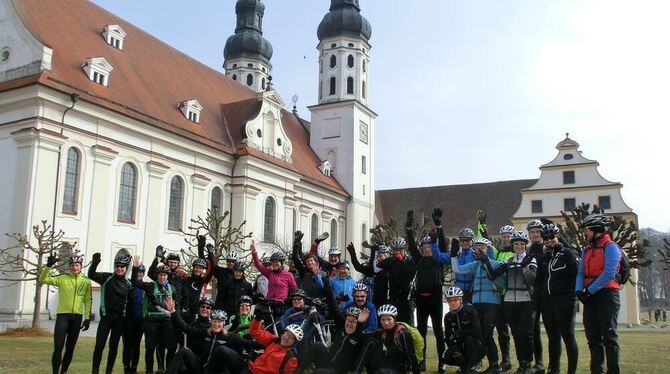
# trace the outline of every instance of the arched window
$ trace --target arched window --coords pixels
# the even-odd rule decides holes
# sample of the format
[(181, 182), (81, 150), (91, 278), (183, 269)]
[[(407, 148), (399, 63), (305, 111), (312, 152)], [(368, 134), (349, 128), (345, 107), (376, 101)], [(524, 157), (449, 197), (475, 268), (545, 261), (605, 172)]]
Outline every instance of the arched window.
[(354, 94), (354, 80), (352, 77), (348, 77), (347, 80), (347, 94)]
[(349, 55), (347, 59), (347, 64), (349, 68), (353, 68), (354, 66), (354, 57), (353, 55)]
[(330, 68), (334, 68), (336, 65), (337, 60), (335, 55), (331, 55), (330, 60)]
[(314, 242), (318, 235), (318, 217), (316, 213), (314, 213), (311, 218), (311, 242)]
[(337, 221), (334, 219), (331, 220), (330, 229), (330, 247), (335, 249), (338, 245), (338, 230)]
[(362, 97), (365, 99), (367, 95), (366, 88), (366, 82), (364, 81), (362, 81)]
[(264, 223), (264, 232), (263, 241), (271, 243), (275, 243), (275, 201), (272, 197), (268, 197), (265, 202)]
[(362, 63), (362, 68), (363, 72), (366, 72), (366, 60), (363, 60)]
[(252, 74), (248, 74), (247, 77), (247, 82), (246, 82), (248, 86), (252, 86), (253, 84), (253, 76)]
[(118, 221), (135, 223), (135, 213), (137, 185), (137, 171), (134, 165), (127, 161), (123, 166), (121, 172), (121, 176), (119, 192), (118, 208), (117, 219)]
[(365, 223), (363, 223), (361, 227), (361, 239), (362, 241), (366, 241), (367, 240), (367, 236), (368, 232), (367, 227)]
[(220, 216), (223, 212), (223, 193), (221, 188), (217, 186), (212, 189), (211, 196), (211, 202), (210, 209), (212, 215)]
[(238, 75), (234, 74), (233, 73), (232, 78), (234, 81), (237, 81), (237, 76)]
[(336, 79), (335, 77), (331, 77), (330, 80), (329, 95), (334, 95), (336, 91)]
[(267, 89), (266, 88), (266, 79), (264, 78), (262, 78), (262, 85), (261, 85), (263, 90)]
[(62, 212), (66, 213), (77, 214), (78, 205), (78, 187), (81, 165), (80, 166), (81, 160), (80, 153), (74, 146), (68, 149), (65, 177)]
[(184, 183), (180, 177), (174, 176), (171, 181), (170, 186), (169, 214), (168, 217), (168, 230), (181, 230), (182, 226), (183, 214), (184, 185)]

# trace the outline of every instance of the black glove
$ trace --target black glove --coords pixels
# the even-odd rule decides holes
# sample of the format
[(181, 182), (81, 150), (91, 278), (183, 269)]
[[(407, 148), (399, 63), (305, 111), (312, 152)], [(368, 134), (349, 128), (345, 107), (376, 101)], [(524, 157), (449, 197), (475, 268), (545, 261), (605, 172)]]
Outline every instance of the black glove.
[(270, 314), (270, 310), (269, 306), (263, 303), (261, 304), (257, 304), (255, 308), (254, 314), (254, 318), (258, 321), (266, 320), (267, 319), (267, 315)]
[(433, 223), (434, 221), (435, 226), (440, 227), (442, 224), (442, 210), (439, 208), (435, 208), (432, 215)]
[(81, 331), (87, 331), (89, 329), (90, 325), (90, 319), (85, 319), (87, 320), (84, 320), (81, 327)]
[(339, 302), (346, 302), (350, 301), (350, 297), (349, 296), (342, 293), (336, 297), (336, 300)]
[(202, 250), (205, 248), (206, 244), (206, 237), (203, 235), (198, 235), (197, 239), (197, 243), (198, 249)]
[(351, 257), (354, 257), (355, 255), (355, 248), (353, 244), (353, 243), (350, 242), (346, 247), (347, 250)]
[(486, 225), (487, 215), (483, 213), (484, 212), (480, 210), (478, 213), (479, 224)]
[(582, 303), (586, 303), (589, 302), (592, 296), (592, 295), (588, 290), (586, 287), (585, 289), (576, 292), (577, 297)]
[(451, 257), (455, 257), (458, 256), (458, 253), (460, 249), (460, 244), (458, 239), (454, 238), (451, 241)]
[(294, 245), (301, 242), (304, 235), (304, 233), (300, 231), (296, 231), (294, 234), (294, 239), (293, 241)]
[(330, 283), (330, 279), (328, 275), (323, 275), (322, 278), (321, 277), (324, 286), (324, 290), (330, 290), (331, 288)]
[(409, 210), (406, 215), (406, 220), (405, 227), (408, 229), (412, 229), (414, 226), (415, 221), (414, 212), (411, 210)]
[(163, 259), (165, 256), (165, 251), (162, 245), (157, 245), (155, 253), (157, 258)]
[(101, 253), (97, 252), (93, 254), (92, 259), (92, 263), (95, 264), (99, 264), (101, 261)]
[(207, 256), (208, 260), (209, 260), (213, 261), (214, 259), (215, 251), (214, 246), (210, 243), (209, 242), (206, 246)]
[(52, 267), (57, 263), (59, 259), (57, 256), (56, 252), (54, 252), (49, 256), (47, 258), (46, 266), (48, 267)]

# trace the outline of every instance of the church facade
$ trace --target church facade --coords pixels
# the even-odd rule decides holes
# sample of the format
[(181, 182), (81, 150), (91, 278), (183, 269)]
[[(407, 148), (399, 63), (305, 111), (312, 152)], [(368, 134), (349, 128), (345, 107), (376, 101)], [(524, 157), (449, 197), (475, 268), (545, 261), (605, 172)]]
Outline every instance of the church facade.
[[(361, 15), (357, 0), (333, 0), (318, 30), (321, 71), (315, 82), (321, 93), (308, 121), (291, 112), (271, 84), (272, 45), (262, 35), (264, 4), (256, 0), (239, 0), (234, 4), (238, 22), (224, 49), (224, 73), (206, 67), (122, 19), (89, 2), (0, 0), (0, 154), (5, 164), (6, 186), (0, 193), (0, 231), (30, 234), (32, 226), (44, 220), (65, 232), (65, 240), (75, 243), (87, 255), (102, 252), (102, 267), (111, 269), (112, 255), (121, 247), (150, 260), (158, 244), (175, 251), (185, 246), (182, 231), (189, 231), (190, 221), (212, 209), (229, 211), (232, 224), (246, 223), (243, 231), (253, 233), (253, 239), (273, 245), (289, 243), (295, 230), (302, 230), (309, 239), (326, 230), (331, 236), (325, 247), (343, 247), (348, 241), (361, 242), (374, 222), (374, 112), (366, 106), (371, 26)], [(0, 314), (17, 319), (32, 313), (34, 287), (26, 282), (0, 289)], [(0, 248), (14, 244), (2, 235)]]

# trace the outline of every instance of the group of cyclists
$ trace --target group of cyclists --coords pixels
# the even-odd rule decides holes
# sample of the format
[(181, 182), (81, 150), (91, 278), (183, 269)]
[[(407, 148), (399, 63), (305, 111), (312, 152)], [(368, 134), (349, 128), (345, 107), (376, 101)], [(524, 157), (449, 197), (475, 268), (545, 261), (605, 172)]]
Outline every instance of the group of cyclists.
[[(99, 374), (104, 348), (109, 345), (105, 373), (112, 373), (121, 339), (124, 373), (136, 373), (140, 359), (140, 348), (143, 335), (145, 373), (362, 373), (419, 373), (426, 370), (426, 337), (430, 318), (435, 338), (439, 373), (445, 373), (448, 366), (456, 366), (461, 373), (498, 373), (512, 370), (509, 341), (514, 341), (517, 374), (540, 373), (559, 374), (562, 344), (567, 352), (567, 373), (576, 373), (578, 353), (574, 327), (578, 300), (583, 304), (583, 320), (591, 358), (590, 373), (601, 373), (606, 360), (608, 373), (619, 373), (619, 348), (617, 340), (620, 283), (617, 277), (623, 253), (608, 233), (609, 218), (600, 212), (586, 216), (580, 226), (589, 245), (578, 252), (561, 244), (558, 225), (546, 220), (531, 220), (523, 232), (510, 225), (499, 229), (501, 245), (495, 249), (485, 229), (482, 236), (465, 227), (449, 241), (442, 227), (442, 210), (433, 210), (433, 227), (416, 237), (414, 212), (408, 211), (405, 235), (386, 242), (361, 243), (371, 251), (368, 259), (360, 262), (354, 244), (346, 246), (350, 261), (344, 259), (341, 249), (331, 247), (323, 258), (318, 247), (329, 235), (319, 235), (303, 253), (303, 233), (295, 232), (291, 254), (278, 251), (260, 256), (253, 241), (250, 247), (252, 264), (245, 264), (233, 250), (225, 254), (225, 265), (219, 265), (212, 245), (198, 235), (198, 257), (192, 260), (190, 273), (181, 268), (181, 256), (158, 246), (148, 270), (139, 257), (120, 252), (114, 259), (113, 272), (99, 272), (100, 253), (93, 254), (87, 277), (81, 274), (84, 258), (77, 253), (69, 258), (69, 271), (54, 276), (51, 269), (59, 260), (55, 254), (49, 256), (38, 280), (59, 288), (59, 303), (54, 335), (53, 374), (67, 373), (80, 329), (89, 329), (92, 303), (91, 280), (100, 285), (100, 311), (91, 371)], [(540, 324), (543, 323), (548, 340), (549, 362), (544, 368)], [(248, 266), (254, 266), (260, 273), (252, 284), (247, 278)], [(454, 285), (445, 285), (445, 273), (450, 268), (455, 274)], [(363, 276), (358, 281), (351, 277), (352, 267)], [(449, 308), (445, 315), (442, 305), (445, 299)], [(216, 298), (209, 298), (210, 288), (214, 289)]]

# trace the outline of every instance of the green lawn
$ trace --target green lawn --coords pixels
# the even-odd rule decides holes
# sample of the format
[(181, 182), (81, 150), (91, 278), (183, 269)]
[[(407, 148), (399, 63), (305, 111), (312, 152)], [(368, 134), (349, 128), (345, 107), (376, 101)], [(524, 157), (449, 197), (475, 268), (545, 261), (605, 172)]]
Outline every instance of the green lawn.
[[(667, 366), (670, 355), (670, 334), (665, 332), (635, 332), (620, 329), (620, 344), (622, 348), (622, 373), (665, 373), (670, 371)], [(50, 362), (52, 348), (52, 338), (0, 337), (0, 373), (25, 374), (51, 373)], [(89, 373), (91, 369), (90, 365), (94, 343), (94, 339), (89, 337), (82, 337), (79, 341), (71, 367), (69, 372), (74, 374)], [(577, 334), (580, 351), (579, 373), (588, 373), (588, 365), (589, 355), (583, 332), (578, 331)], [(435, 372), (437, 368), (437, 362), (434, 344), (434, 339), (431, 335), (429, 339), (428, 355), (429, 363), (428, 368), (429, 372)], [(120, 348), (115, 373), (123, 373)], [(545, 365), (547, 362), (547, 351), (545, 343)], [(104, 369), (106, 359), (104, 355), (102, 365)], [(563, 361), (562, 370), (566, 370), (566, 365)], [(140, 366), (144, 363), (142, 357)]]

